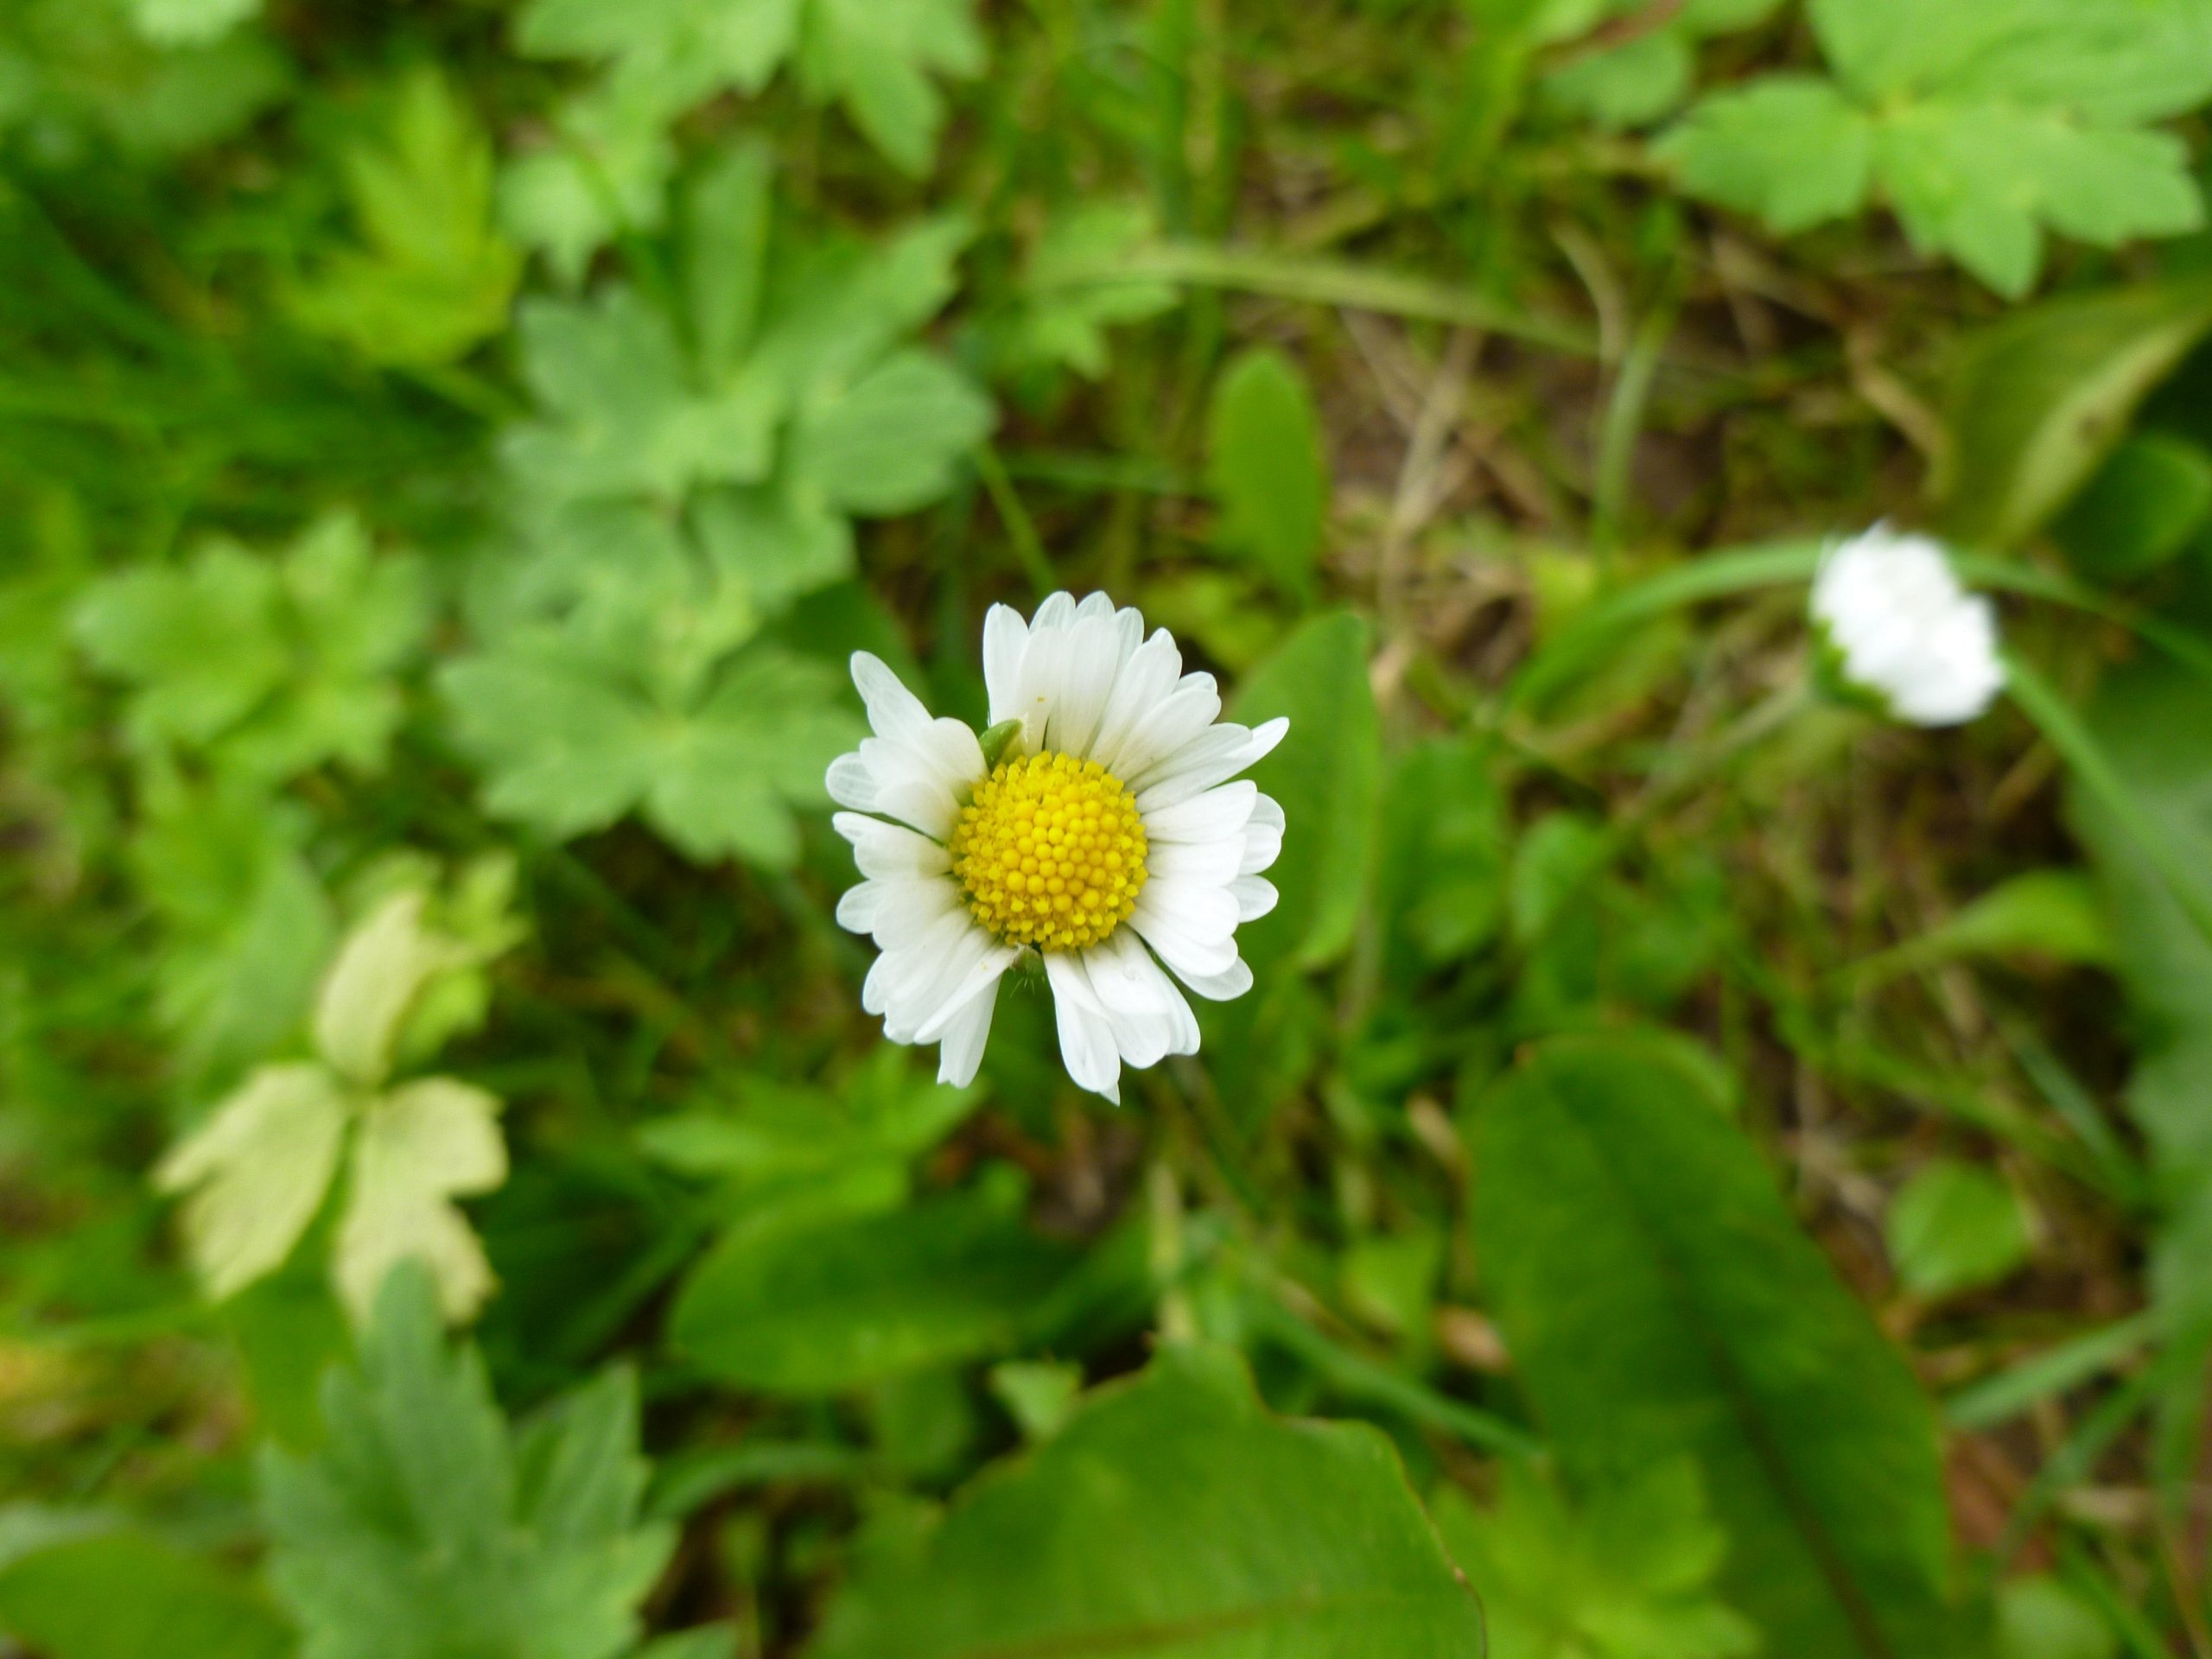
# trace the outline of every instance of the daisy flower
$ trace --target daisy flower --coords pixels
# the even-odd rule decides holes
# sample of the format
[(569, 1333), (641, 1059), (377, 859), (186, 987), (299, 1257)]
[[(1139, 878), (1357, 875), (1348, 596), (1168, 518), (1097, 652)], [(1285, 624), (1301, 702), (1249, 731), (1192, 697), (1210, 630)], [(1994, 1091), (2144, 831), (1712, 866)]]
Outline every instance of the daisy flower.
[(1062, 1054), (1073, 1080), (1118, 1104), (1120, 1070), (1198, 1050), (1199, 1028), (1180, 985), (1208, 1000), (1234, 999), (1253, 983), (1235, 942), (1236, 927), (1273, 909), (1277, 893), (1262, 875), (1280, 852), (1285, 817), (1278, 804), (1237, 775), (1273, 751), (1288, 728), (1280, 718), (1255, 729), (1218, 721), (1222, 699), (1211, 675), (1185, 672), (1174, 639), (1163, 628), (1146, 637), (1141, 614), (1095, 594), (1079, 603), (1064, 592), (1044, 601), (1029, 623), (1004, 605), (990, 609), (982, 634), (991, 727), (981, 736), (957, 719), (934, 718), (880, 658), (856, 652), (851, 668), (874, 735), (831, 765), (826, 781), (864, 880), (842, 897), (837, 919), (880, 946), (861, 997), (893, 1042), (941, 1045), (939, 1080), (962, 1085), (975, 1077), (988, 1035), (1001, 977), (1020, 962), (1039, 959), (1053, 997)]
[(1943, 545), (1929, 537), (1897, 533), (1883, 524), (1833, 549), (1821, 563), (1811, 593), (1810, 613), (1838, 658), (1841, 675), (1854, 689), (1872, 696), (1895, 718), (1930, 728), (1961, 724), (1983, 714), (2005, 683), (1993, 607), (1986, 597), (1966, 591), (1953, 570)]

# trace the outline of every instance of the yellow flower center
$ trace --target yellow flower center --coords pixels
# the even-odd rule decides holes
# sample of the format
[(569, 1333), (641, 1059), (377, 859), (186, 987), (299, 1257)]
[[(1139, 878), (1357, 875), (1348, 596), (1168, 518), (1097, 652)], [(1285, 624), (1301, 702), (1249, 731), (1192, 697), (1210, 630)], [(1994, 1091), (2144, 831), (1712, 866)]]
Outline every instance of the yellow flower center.
[(1124, 785), (1096, 762), (1048, 753), (1004, 760), (977, 787), (949, 840), (953, 870), (976, 920), (1002, 942), (1052, 951), (1084, 948), (1103, 940), (1131, 916), (1147, 878), (1147, 841), (1142, 822)]

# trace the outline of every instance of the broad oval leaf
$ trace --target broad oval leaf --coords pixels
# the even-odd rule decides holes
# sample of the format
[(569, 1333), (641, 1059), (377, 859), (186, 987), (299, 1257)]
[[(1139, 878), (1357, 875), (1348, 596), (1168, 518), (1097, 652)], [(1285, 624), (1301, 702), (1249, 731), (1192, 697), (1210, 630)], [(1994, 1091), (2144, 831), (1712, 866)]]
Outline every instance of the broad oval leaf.
[(2135, 407), (2212, 328), (2212, 282), (2200, 281), (2065, 298), (2020, 312), (1978, 335), (1966, 346), (1951, 389), (1948, 416), (1952, 441), (1943, 527), (1955, 540), (2002, 548), (2013, 546), (2034, 533), (2072, 498), (2123, 436)]
[(1481, 1659), (1484, 1647), (1478, 1605), (1409, 1490), (1391, 1444), (1369, 1425), (1281, 1422), (1264, 1412), (1240, 1360), (1223, 1350), (1170, 1349), (1135, 1382), (1100, 1390), (1042, 1447), (986, 1475), (963, 1494), (919, 1550), (871, 1562), (831, 1607), (811, 1659), (1009, 1659), (1017, 1655), (1121, 1659)]
[(1010, 1351), (1070, 1271), (1073, 1252), (1032, 1232), (1002, 1192), (989, 1185), (880, 1215), (830, 1217), (766, 1230), (746, 1228), (732, 1233), (696, 1269), (679, 1297), (671, 1327), (676, 1343), (719, 1378), (761, 1390), (810, 1396), (860, 1388), (913, 1370)]
[(1692, 1074), (1639, 1039), (1565, 1039), (1542, 1046), (1483, 1101), (1474, 1121), (1476, 1243), (1494, 1291), (1494, 1308), (1532, 1401), (1570, 1477), (1601, 1489), (1686, 1450), (1703, 1464), (1716, 1513), (1733, 1541), (1720, 1588), (1765, 1631), (1769, 1651), (1798, 1659), (1884, 1659), (1975, 1653), (1980, 1639), (1947, 1601), (1948, 1527), (1934, 1414), (1911, 1374), (1790, 1215), (1753, 1147), (1719, 1115)]
[(66, 1536), (0, 1565), (0, 1628), (52, 1659), (133, 1659), (154, 1652), (169, 1659), (284, 1659), (297, 1649), (295, 1637), (274, 1606), (253, 1589), (196, 1556), (187, 1555), (142, 1533), (114, 1530)]
[(1380, 723), (1369, 678), (1370, 631), (1367, 623), (1348, 612), (1333, 612), (1306, 622), (1249, 676), (1234, 706), (1233, 718), (1249, 725), (1287, 715), (1292, 724), (1284, 742), (1252, 774), (1262, 790), (1282, 804), (1287, 824), (1281, 856), (1268, 874), (1281, 896), (1275, 912), (1242, 931), (1239, 948), (1255, 969), (1287, 959), (1300, 968), (1323, 967), (1347, 949), (1369, 886), (1376, 840), (1382, 768)]
[(1279, 351), (1257, 347), (1241, 355), (1224, 373), (1216, 388), (1209, 417), (1209, 480), (1224, 512), (1224, 534), (1249, 550), (1275, 584), (1296, 598), (1308, 595), (1325, 527), (1329, 487), (1314, 398), (1296, 366)]

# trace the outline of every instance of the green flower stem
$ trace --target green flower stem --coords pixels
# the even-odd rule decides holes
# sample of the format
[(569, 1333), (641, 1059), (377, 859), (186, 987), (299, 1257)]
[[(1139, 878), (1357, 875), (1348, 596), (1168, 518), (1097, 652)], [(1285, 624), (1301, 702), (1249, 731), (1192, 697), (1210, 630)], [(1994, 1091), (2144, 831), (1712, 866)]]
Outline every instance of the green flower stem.
[(2004, 657), (2013, 698), (2072, 771), (2077, 781), (2110, 812), (2160, 876), (2174, 899), (2209, 942), (2212, 942), (2212, 894), (2176, 849), (2152, 814), (2146, 810), (2078, 715), (2049, 683), (2021, 659), (2009, 652)]

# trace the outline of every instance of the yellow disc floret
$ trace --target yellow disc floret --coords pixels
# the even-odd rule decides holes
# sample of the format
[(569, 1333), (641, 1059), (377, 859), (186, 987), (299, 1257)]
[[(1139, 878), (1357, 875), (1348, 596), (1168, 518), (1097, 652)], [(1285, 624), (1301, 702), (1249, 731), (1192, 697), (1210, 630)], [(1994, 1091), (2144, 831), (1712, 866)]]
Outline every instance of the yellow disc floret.
[(976, 788), (949, 839), (953, 874), (973, 914), (984, 929), (1006, 943), (1055, 951), (1084, 948), (1103, 940), (1131, 916), (1146, 880), (1147, 836), (1134, 801), (1122, 782), (1096, 762), (1050, 753), (1003, 760)]

